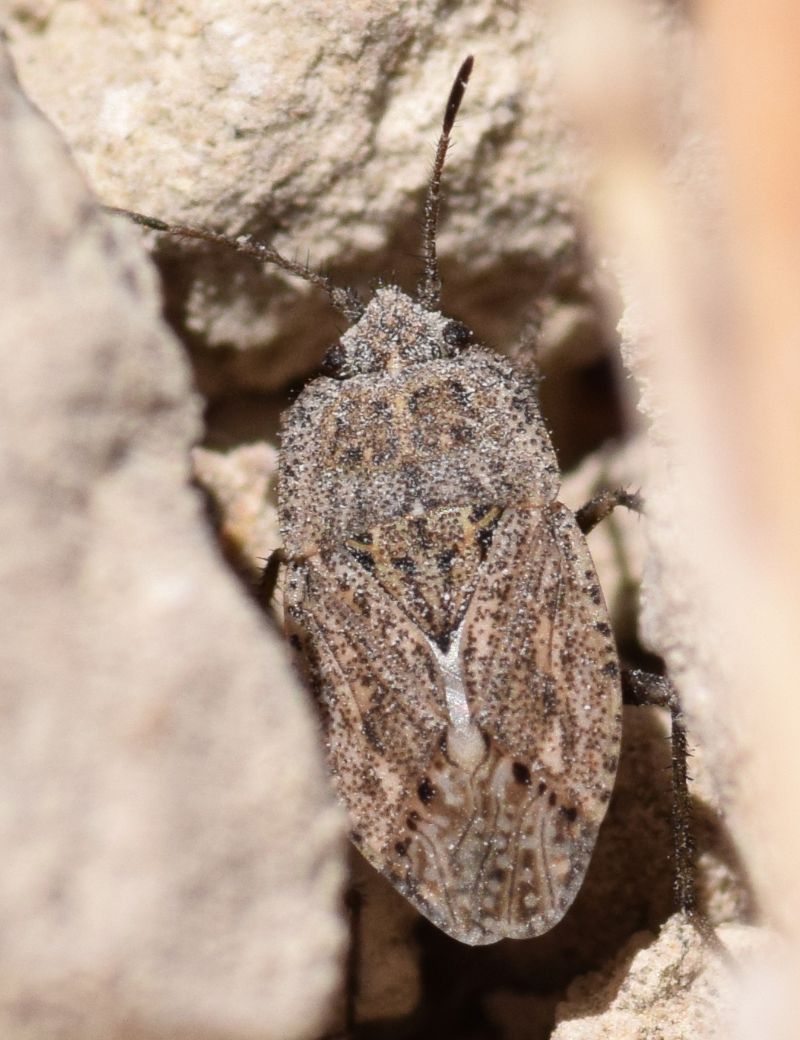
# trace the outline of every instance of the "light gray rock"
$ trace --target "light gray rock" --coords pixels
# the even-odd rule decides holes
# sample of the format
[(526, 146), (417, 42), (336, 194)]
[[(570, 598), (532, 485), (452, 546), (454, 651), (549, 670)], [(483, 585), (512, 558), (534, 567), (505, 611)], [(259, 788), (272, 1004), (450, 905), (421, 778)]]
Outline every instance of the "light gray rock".
[(342, 818), (328, 793), (311, 713), (277, 642), (219, 559), (198, 494), (188, 487), (188, 449), (199, 433), (199, 413), (180, 350), (159, 319), (154, 277), (131, 229), (100, 216), (61, 139), (19, 93), (6, 55), (0, 66), (0, 525), (0, 769), (3, 795), (0, 804), (0, 1033), (6, 1039), (119, 1037), (300, 1038), (320, 1032), (337, 979), (345, 932), (339, 914)]
[[(376, 277), (398, 277), (410, 289), (419, 276), (421, 206), (447, 93), (460, 61), (472, 51), (477, 63), (449, 157), (445, 188), (445, 217), (440, 242), (447, 306), (499, 348), (509, 349), (555, 256), (576, 242), (569, 194), (582, 178), (554, 100), (552, 50), (544, 4), (517, 5), (487, 0), (445, 7), (427, 0), (398, 5), (387, 0), (367, 0), (330, 7), (325, 1), (243, 0), (235, 5), (206, 0), (187, 5), (51, 4), (17, 0), (7, 21), (23, 84), (61, 129), (98, 195), (107, 203), (271, 240), (278, 249), (328, 268), (339, 282), (368, 288)], [(213, 252), (160, 243), (160, 255), (181, 258), (167, 268), (170, 311), (206, 351), (202, 385), (215, 393), (233, 385), (273, 389), (311, 368), (338, 333), (336, 318), (321, 293), (273, 272), (266, 279), (250, 262)]]
[[(556, 1008), (556, 1027), (551, 1040), (640, 1040), (644, 1037), (657, 1037), (661, 1040), (715, 1040), (722, 1036), (731, 1036), (734, 1024), (728, 1012), (734, 1001), (739, 984), (727, 960), (710, 952), (695, 929), (677, 915), (666, 922), (655, 941), (645, 934), (634, 935), (612, 965), (577, 980), (570, 988), (566, 1000)], [(720, 937), (730, 954), (743, 963), (746, 959), (754, 960), (763, 954), (765, 936), (757, 930), (740, 925), (730, 925), (720, 929)]]

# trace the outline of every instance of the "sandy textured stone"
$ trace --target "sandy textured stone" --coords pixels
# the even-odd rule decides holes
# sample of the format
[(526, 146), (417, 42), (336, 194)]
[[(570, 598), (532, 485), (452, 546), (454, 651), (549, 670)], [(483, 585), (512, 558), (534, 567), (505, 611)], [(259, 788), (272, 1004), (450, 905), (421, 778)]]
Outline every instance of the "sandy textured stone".
[(199, 414), (179, 348), (159, 320), (154, 278), (130, 229), (99, 216), (59, 137), (18, 93), (5, 56), (0, 67), (0, 535), (0, 664), (2, 697), (0, 834), (4, 852), (0, 883), (0, 1031), (4, 1038), (273, 1038), (308, 1037), (321, 1029), (336, 984), (345, 931), (339, 914), (342, 820), (327, 791), (312, 715), (277, 643), (219, 559), (198, 494), (188, 486), (188, 452), (199, 431)]
[[(736, 969), (705, 947), (699, 933), (677, 915), (669, 920), (653, 942), (645, 933), (633, 936), (612, 966), (577, 981), (569, 988), (567, 999), (556, 1010), (556, 1027), (551, 1040), (711, 1040), (732, 1035), (722, 1028), (732, 1026), (729, 1014), (739, 982)], [(720, 930), (720, 937), (741, 967), (765, 943), (762, 933), (742, 926), (728, 926)]]
[[(474, 51), (477, 65), (450, 154), (446, 183), (446, 216), (440, 240), (448, 305), (490, 342), (507, 348), (529, 315), (532, 300), (555, 255), (576, 241), (569, 193), (582, 178), (554, 103), (552, 62), (545, 4), (514, 5), (490, 0), (446, 7), (429, 0), (398, 5), (387, 0), (363, 0), (338, 6), (334, 18), (325, 0), (296, 4), (287, 0), (121, 5), (82, 0), (67, 4), (7, 0), (9, 29), (23, 84), (66, 135), (91, 183), (104, 202), (271, 239), (278, 248), (329, 268), (338, 281), (367, 288), (376, 277), (399, 277), (410, 289), (417, 279), (421, 204), (447, 91), (462, 58)], [(272, 388), (308, 369), (338, 332), (336, 318), (319, 292), (273, 273), (265, 280), (247, 261), (162, 243), (161, 255), (180, 258), (168, 267), (170, 314), (192, 331), (195, 345), (236, 348), (217, 352), (203, 371), (207, 388), (240, 385)]]
[(241, 575), (255, 584), (260, 578), (266, 562), (280, 544), (274, 495), (277, 461), (277, 453), (274, 447), (263, 442), (255, 442), (226, 453), (196, 447), (192, 453), (192, 469), (194, 478), (208, 493), (217, 527), (217, 534), (226, 555)]

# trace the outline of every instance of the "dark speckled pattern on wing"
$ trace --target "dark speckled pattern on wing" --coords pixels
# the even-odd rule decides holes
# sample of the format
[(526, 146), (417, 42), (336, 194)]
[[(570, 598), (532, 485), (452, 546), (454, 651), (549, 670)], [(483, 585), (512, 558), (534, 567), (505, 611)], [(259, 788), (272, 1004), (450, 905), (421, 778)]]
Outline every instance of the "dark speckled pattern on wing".
[[(493, 538), (487, 553), (475, 557), (476, 532), (457, 543), (477, 580), (464, 583), (471, 592), (461, 628), (459, 660), (472, 720), (458, 729), (447, 711), (443, 661), (404, 608), (402, 597), (390, 595), (380, 580), (380, 567), (357, 562), (348, 550), (292, 567), (286, 601), (293, 631), (302, 643), (312, 686), (320, 702), (334, 779), (351, 815), (357, 843), (369, 860), (439, 927), (463, 942), (477, 944), (541, 934), (557, 922), (573, 900), (583, 878), (611, 788), (619, 743), (620, 707), (615, 653), (609, 633), (588, 552), (570, 512), (557, 505), (474, 511), (485, 520), (492, 516)], [(376, 558), (402, 534), (403, 551), (422, 565), (441, 548), (431, 533), (455, 532), (466, 511), (452, 510), (372, 529), (369, 541)]]
[(337, 790), (349, 810), (353, 839), (379, 871), (385, 851), (401, 837), (395, 831), (402, 807), (431, 759), (447, 725), (443, 688), (426, 638), (344, 549), (325, 557), (290, 565), (285, 592), (288, 632), (300, 641), (301, 660), (320, 708), (331, 770)]
[(346, 539), (345, 544), (352, 557), (375, 577), (386, 592), (393, 597), (407, 616), (442, 648), (446, 648), (468, 605), (478, 578), (478, 570), (488, 551), (494, 530), (502, 511), (498, 506), (446, 508), (384, 524), (356, 537)]
[(574, 792), (574, 806), (586, 822), (596, 825), (604, 814), (613, 779), (619, 747), (621, 699), (617, 653), (608, 622), (606, 608), (588, 549), (571, 512), (557, 502), (544, 508), (508, 509), (497, 531), (492, 550), (466, 616), (462, 651), (468, 694), (479, 723), (513, 753), (523, 757), (535, 776), (539, 766), (563, 778)]

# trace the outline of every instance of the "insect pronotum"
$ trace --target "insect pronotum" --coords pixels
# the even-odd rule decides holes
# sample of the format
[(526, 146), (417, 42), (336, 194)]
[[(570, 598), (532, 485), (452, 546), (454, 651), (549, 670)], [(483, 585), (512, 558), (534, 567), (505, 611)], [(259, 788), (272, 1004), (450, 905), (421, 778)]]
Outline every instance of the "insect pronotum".
[[(357, 294), (247, 236), (236, 238), (121, 211), (143, 225), (180, 236), (215, 241), (320, 285), (351, 324), (325, 358), (323, 375), (311, 382), (283, 417), (279, 475), (279, 517), (284, 546), (286, 631), (319, 707), (332, 781), (350, 816), (352, 840), (372, 864), (418, 909), (450, 936), (470, 945), (541, 935), (561, 919), (581, 885), (612, 790), (620, 749), (622, 695), (621, 672), (607, 612), (584, 534), (618, 504), (638, 508), (637, 497), (621, 492), (603, 494), (575, 514), (558, 501), (559, 469), (538, 404), (536, 384), (502, 358), (477, 344), (469, 328), (441, 313), (436, 241), (442, 173), (451, 131), (474, 63), (468, 57), (458, 72), (448, 100), (425, 204), (422, 277), (413, 295), (386, 284), (364, 305)], [(676, 858), (685, 865), (691, 849), (684, 799), (676, 799)], [(691, 883), (679, 869), (675, 892), (683, 908), (692, 908)], [(637, 672), (627, 684), (639, 701), (648, 698), (648, 678)], [(674, 699), (662, 679), (655, 694), (681, 724)], [(676, 755), (675, 784), (685, 795), (686, 773)]]

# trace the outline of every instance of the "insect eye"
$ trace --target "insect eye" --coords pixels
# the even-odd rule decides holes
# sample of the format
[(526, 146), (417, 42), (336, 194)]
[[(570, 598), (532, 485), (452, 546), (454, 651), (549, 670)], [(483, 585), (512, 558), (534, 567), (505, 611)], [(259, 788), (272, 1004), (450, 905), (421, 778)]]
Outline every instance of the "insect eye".
[(455, 350), (459, 350), (465, 347), (472, 341), (473, 337), (472, 331), (462, 322), (455, 320), (450, 320), (445, 326), (442, 332), (443, 338), (446, 344)]
[(342, 377), (342, 370), (345, 360), (345, 352), (340, 342), (337, 342), (329, 347), (322, 360), (320, 367), (321, 372), (329, 377), (338, 378)]

